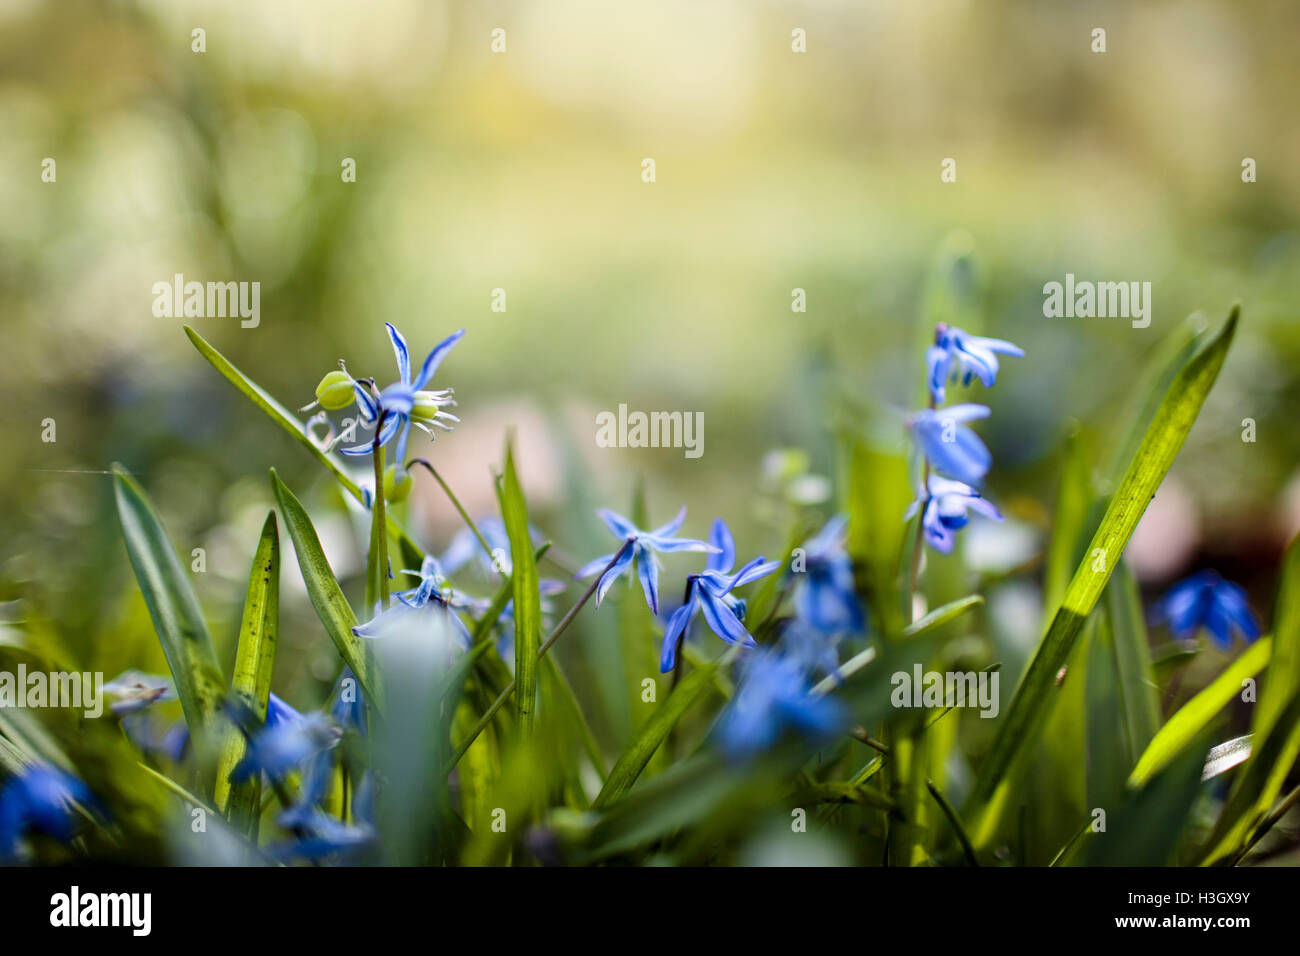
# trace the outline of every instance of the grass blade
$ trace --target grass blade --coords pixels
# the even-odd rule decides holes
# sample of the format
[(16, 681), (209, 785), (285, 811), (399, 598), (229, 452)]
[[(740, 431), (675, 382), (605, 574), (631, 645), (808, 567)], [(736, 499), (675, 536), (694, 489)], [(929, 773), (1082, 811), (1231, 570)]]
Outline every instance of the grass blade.
[(275, 498), (294, 548), (311, 604), (342, 659), (350, 668), (373, 706), (378, 706), (379, 698), (370, 656), (361, 639), (351, 632), (358, 622), (329, 565), (312, 522), (300, 502), (280, 479), (274, 468), (270, 470), (271, 479)]
[(213, 719), (225, 694), (225, 683), (208, 629), (187, 576), (159, 519), (142, 489), (120, 466), (115, 464), (113, 468), (117, 511), (129, 557), (172, 675), (188, 727), (196, 738)]
[[(274, 511), (270, 511), (266, 519), (252, 564), (241, 626), (231, 689), (234, 697), (248, 708), (261, 723), (266, 717), (279, 625), (279, 586), (280, 560), (278, 530)], [(255, 774), (239, 784), (230, 784), (229, 775), (245, 756), (247, 745), (243, 733), (234, 725), (227, 730), (218, 768), (213, 802), (236, 830), (255, 837), (261, 798), (261, 774)]]
[(512, 446), (507, 442), (504, 473), (500, 491), (500, 502), (503, 519), (511, 546), (512, 564), (513, 612), (515, 631), (515, 701), (518, 724), (525, 736), (531, 735), (534, 725), (537, 700), (538, 667), (541, 636), (540, 584), (530, 536), (525, 502), (515, 469)]
[(1002, 802), (995, 799), (1014, 763), (1035, 737), (1034, 730), (1044, 724), (1058, 671), (1066, 661), (1088, 615), (1092, 612), (1138, 523), (1181, 448), (1223, 364), (1238, 323), (1238, 311), (1235, 307), (1219, 336), (1182, 369), (1167, 392), (1115, 494), (1020, 685), (1012, 699), (972, 791), (971, 803), (981, 814), (977, 843), (993, 835)]

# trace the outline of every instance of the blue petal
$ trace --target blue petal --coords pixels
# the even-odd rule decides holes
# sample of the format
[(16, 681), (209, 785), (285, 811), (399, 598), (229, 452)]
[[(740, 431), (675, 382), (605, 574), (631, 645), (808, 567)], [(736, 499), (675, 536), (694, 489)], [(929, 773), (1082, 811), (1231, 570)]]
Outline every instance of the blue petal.
[(666, 630), (661, 653), (661, 673), (667, 673), (675, 668), (677, 651), (680, 641), (699, 607), (693, 591), (686, 603), (676, 610), (670, 618)]
[(409, 385), (411, 381), (409, 351), (406, 341), (399, 331), (390, 323), (385, 323), (395, 354), (400, 379), (402, 383)]
[(728, 572), (734, 565), (736, 558), (736, 550), (733, 536), (728, 526), (721, 518), (717, 518), (712, 526), (709, 542), (719, 550), (708, 557), (706, 567), (710, 570)]
[(658, 591), (658, 579), (659, 573), (657, 563), (653, 555), (643, 550), (637, 563), (637, 570), (647, 602), (653, 614), (657, 616), (659, 612)]
[(424, 389), (435, 373), (439, 365), (449, 351), (465, 334), (465, 330), (461, 329), (449, 336), (437, 345), (433, 349), (426, 358), (416, 379), (411, 383), (413, 390), (418, 391)]

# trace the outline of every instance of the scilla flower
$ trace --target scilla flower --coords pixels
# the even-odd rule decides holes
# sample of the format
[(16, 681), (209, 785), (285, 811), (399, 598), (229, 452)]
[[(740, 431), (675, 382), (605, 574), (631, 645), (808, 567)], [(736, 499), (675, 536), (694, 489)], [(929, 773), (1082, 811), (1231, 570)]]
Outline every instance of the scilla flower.
[(1167, 624), (1174, 637), (1181, 640), (1192, 639), (1201, 628), (1209, 631), (1215, 643), (1225, 650), (1230, 649), (1234, 632), (1240, 634), (1248, 644), (1260, 637), (1260, 628), (1248, 604), (1245, 593), (1241, 587), (1224, 579), (1214, 570), (1203, 570), (1176, 584), (1151, 608), (1150, 617), (1154, 624)]
[[(377, 399), (363, 386), (357, 385), (354, 390), (362, 422), (366, 427), (374, 427), (382, 415), (383, 419), (379, 434), (379, 445), (386, 445), (396, 436), (395, 462), (400, 468), (405, 462), (407, 439), (412, 424), (434, 438), (433, 427), (449, 431), (458, 418), (442, 409), (455, 406), (452, 389), (429, 390), (425, 389), (447, 352), (465, 335), (463, 328), (443, 340), (428, 354), (418, 374), (412, 379), (409, 351), (406, 341), (391, 323), (386, 324), (398, 365), (399, 380), (383, 389)], [(341, 449), (343, 454), (358, 456), (368, 454), (372, 448), (372, 441), (351, 448)]]
[(844, 547), (847, 525), (847, 516), (837, 516), (829, 521), (816, 536), (804, 544), (802, 560), (794, 565), (798, 576), (794, 600), (799, 619), (813, 630), (830, 636), (861, 631), (864, 616), (856, 595), (852, 564)]
[(7, 781), (0, 791), (0, 860), (17, 858), (21, 838), (29, 831), (38, 831), (67, 843), (77, 834), (73, 803), (89, 808), (96, 806), (95, 799), (83, 781), (51, 765), (35, 764), (25, 768)]
[(708, 557), (704, 573), (688, 575), (685, 603), (673, 613), (667, 625), (661, 655), (661, 671), (666, 673), (675, 667), (678, 645), (697, 612), (702, 612), (710, 629), (726, 643), (752, 647), (757, 645), (743, 623), (746, 613), (746, 603), (731, 593), (735, 588), (769, 575), (779, 567), (779, 562), (765, 562), (761, 556), (754, 559), (735, 573), (730, 573), (736, 558), (734, 539), (727, 525), (720, 518), (715, 520), (709, 542), (715, 550)]
[(264, 773), (273, 780), (282, 780), (291, 772), (322, 751), (334, 746), (341, 735), (340, 731), (325, 715), (315, 712), (302, 715), (287, 707), (273, 708), (269, 706), (266, 724), (249, 738), (246, 756), (231, 772), (230, 781), (240, 782), (259, 772)]
[(772, 649), (750, 656), (735, 695), (719, 720), (718, 737), (725, 753), (731, 758), (743, 758), (767, 749), (777, 742), (785, 730), (794, 730), (814, 739), (830, 738), (845, 726), (848, 719), (843, 707), (833, 699), (812, 694), (803, 664), (795, 658)]
[[(503, 520), (495, 516), (485, 516), (477, 520), (475, 524), (490, 550), (485, 551), (482, 544), (469, 526), (463, 527), (454, 535), (448, 547), (441, 557), (440, 562), (446, 574), (451, 575), (471, 561), (476, 561), (488, 576), (498, 573), (510, 574), (512, 570), (512, 555), (510, 542)], [(528, 533), (534, 544), (541, 545), (546, 538), (530, 525)]]
[(473, 608), (478, 604), (471, 598), (449, 587), (438, 560), (431, 555), (425, 557), (419, 571), (406, 569), (400, 573), (420, 577), (419, 584), (412, 588), (395, 594), (396, 602), (366, 623), (354, 627), (353, 632), (356, 636), (373, 639), (383, 637), (395, 629), (410, 627), (420, 628), (426, 616), (442, 617), (450, 627), (456, 644), (463, 650), (469, 648), (472, 638), (466, 626), (453, 608)]
[[(689, 551), (713, 551), (717, 548), (698, 540), (674, 537), (685, 520), (686, 510), (684, 505), (673, 521), (651, 531), (641, 531), (629, 520), (609, 510), (601, 509), (597, 513), (616, 537), (633, 543), (600, 578), (596, 595), (597, 607), (615, 580), (632, 568), (634, 562), (649, 606), (654, 614), (659, 614), (658, 585), (659, 564), (656, 554)], [(616, 551), (588, 562), (574, 576), (579, 579), (589, 577), (605, 568), (620, 553)]]
[(975, 486), (979, 485), (992, 464), (991, 454), (980, 439), (965, 423), (987, 417), (990, 412), (989, 407), (975, 404), (960, 404), (941, 409), (924, 409), (912, 416), (908, 426), (922, 453), (936, 471), (943, 476)]
[(957, 532), (966, 526), (969, 520), (967, 511), (971, 510), (994, 520), (1002, 521), (1002, 514), (977, 491), (965, 483), (931, 475), (928, 480), (927, 496), (912, 503), (904, 517), (907, 521), (923, 507), (922, 524), (925, 539), (930, 546), (941, 553), (948, 554), (953, 550)]
[(947, 380), (955, 381), (960, 377), (964, 385), (968, 385), (973, 377), (977, 378), (988, 388), (995, 384), (998, 366), (997, 353), (1020, 357), (1025, 354), (1021, 348), (1007, 341), (970, 335), (961, 329), (940, 322), (935, 331), (935, 344), (927, 350), (927, 359), (929, 370), (929, 389), (935, 404), (943, 404)]

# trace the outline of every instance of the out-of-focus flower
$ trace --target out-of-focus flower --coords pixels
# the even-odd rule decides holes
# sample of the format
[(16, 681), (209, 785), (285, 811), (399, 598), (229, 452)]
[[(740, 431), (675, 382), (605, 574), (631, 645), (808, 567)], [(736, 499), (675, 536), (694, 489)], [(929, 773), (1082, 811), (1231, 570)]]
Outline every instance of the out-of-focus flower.
[(965, 423), (987, 417), (990, 412), (989, 407), (975, 404), (960, 404), (941, 409), (924, 409), (914, 414), (909, 423), (910, 430), (922, 453), (936, 471), (943, 476), (977, 487), (991, 466), (991, 454), (981, 440)]
[[(383, 447), (396, 437), (395, 463), (401, 469), (405, 466), (407, 441), (412, 424), (434, 437), (433, 427), (450, 431), (459, 418), (443, 410), (455, 406), (452, 389), (426, 390), (426, 386), (449, 351), (465, 333), (463, 329), (454, 333), (435, 346), (426, 358), (418, 374), (412, 379), (409, 350), (405, 339), (391, 323), (386, 324), (398, 366), (399, 380), (383, 389), (376, 400), (364, 386), (357, 385), (354, 390), (362, 423), (371, 429), (383, 417), (378, 442)], [(371, 453), (373, 442), (366, 443), (341, 450), (343, 454), (359, 456)]]
[(811, 629), (827, 635), (859, 633), (863, 625), (863, 612), (857, 597), (851, 561), (844, 547), (847, 527), (847, 516), (836, 516), (829, 521), (816, 536), (803, 545), (802, 567), (795, 566), (799, 576), (794, 595), (794, 604), (800, 621)]
[(952, 553), (956, 538), (956, 532), (965, 527), (969, 520), (967, 511), (971, 510), (997, 521), (1003, 520), (1001, 513), (975, 489), (962, 482), (931, 475), (928, 480), (927, 496), (912, 503), (905, 515), (905, 521), (914, 516), (919, 508), (923, 508), (922, 523), (925, 539), (930, 546), (944, 554)]
[(462, 649), (468, 649), (472, 639), (466, 626), (454, 609), (458, 607), (469, 608), (478, 606), (475, 600), (448, 587), (445, 576), (437, 559), (430, 555), (423, 560), (420, 570), (404, 570), (400, 573), (418, 576), (421, 582), (415, 587), (395, 594), (396, 603), (367, 622), (353, 627), (355, 636), (372, 639), (381, 638), (396, 628), (421, 627), (423, 618), (430, 616), (445, 620)]
[[(499, 572), (510, 575), (513, 568), (513, 556), (507, 531), (501, 518), (494, 516), (486, 516), (476, 520), (476, 525), (488, 546), (487, 552), (469, 526), (460, 529), (454, 536), (440, 560), (445, 574), (454, 574), (473, 559), (487, 575), (493, 575)], [(538, 530), (529, 527), (529, 536), (535, 544), (541, 544), (545, 539)]]
[(935, 404), (942, 404), (945, 400), (946, 383), (961, 378), (963, 385), (968, 385), (974, 376), (987, 387), (992, 387), (995, 383), (999, 365), (997, 357), (998, 353), (1018, 357), (1025, 355), (1023, 349), (1007, 341), (971, 335), (959, 328), (940, 323), (935, 329), (935, 344), (926, 351), (929, 370), (929, 389)]
[(752, 647), (757, 645), (743, 623), (746, 612), (746, 603), (731, 593), (735, 588), (769, 575), (779, 567), (779, 562), (765, 562), (761, 556), (752, 560), (735, 573), (730, 573), (736, 559), (734, 539), (726, 523), (720, 518), (715, 520), (710, 537), (711, 552), (708, 557), (705, 572), (688, 576), (685, 603), (673, 613), (666, 628), (661, 657), (661, 671), (666, 673), (675, 667), (678, 645), (697, 612), (702, 612), (710, 629), (727, 643)]
[[(606, 509), (599, 510), (598, 514), (612, 533), (619, 538), (632, 543), (600, 578), (596, 595), (597, 607), (615, 580), (630, 569), (634, 562), (648, 604), (653, 614), (659, 614), (658, 584), (659, 564), (656, 554), (687, 551), (710, 552), (718, 549), (700, 540), (674, 537), (685, 521), (686, 511), (684, 505), (673, 521), (651, 531), (642, 531), (626, 518)], [(579, 569), (575, 577), (581, 579), (600, 572), (618, 555), (617, 551), (592, 560)]]
[(721, 716), (718, 726), (718, 737), (725, 753), (732, 758), (744, 758), (769, 748), (788, 730), (794, 730), (816, 740), (832, 736), (844, 727), (848, 718), (841, 704), (831, 698), (812, 694), (804, 665), (794, 658), (776, 651), (769, 650), (750, 656), (734, 697)]
[(9, 780), (0, 791), (0, 859), (13, 859), (18, 856), (22, 839), (27, 832), (35, 830), (66, 843), (77, 834), (73, 802), (91, 810), (97, 805), (94, 796), (82, 780), (49, 764), (35, 764), (27, 767)]
[(350, 668), (345, 666), (333, 690), (330, 712), (333, 719), (345, 731), (350, 729), (365, 737), (367, 731), (366, 703), (359, 682)]
[(137, 713), (156, 703), (176, 699), (176, 694), (171, 679), (165, 676), (148, 674), (133, 670), (128, 670), (102, 686), (103, 691), (116, 699), (109, 707), (118, 716), (125, 716)]
[(268, 708), (268, 718), (265, 726), (250, 737), (245, 758), (232, 770), (230, 780), (240, 782), (259, 772), (264, 773), (273, 780), (282, 780), (316, 754), (333, 746), (341, 735), (339, 729), (324, 715), (319, 713), (297, 714), (292, 709)]
[(1167, 624), (1174, 637), (1181, 640), (1192, 639), (1201, 628), (1208, 630), (1217, 646), (1226, 650), (1231, 648), (1234, 631), (1248, 644), (1260, 637), (1260, 627), (1249, 606), (1245, 592), (1240, 586), (1224, 579), (1214, 570), (1203, 570), (1174, 585), (1150, 610), (1150, 619), (1157, 625)]

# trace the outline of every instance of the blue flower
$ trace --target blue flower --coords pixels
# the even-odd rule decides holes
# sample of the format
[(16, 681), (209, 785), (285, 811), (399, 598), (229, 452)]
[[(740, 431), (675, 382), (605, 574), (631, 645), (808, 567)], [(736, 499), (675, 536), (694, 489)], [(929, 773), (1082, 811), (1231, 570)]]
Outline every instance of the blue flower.
[(374, 788), (372, 775), (367, 773), (358, 786), (353, 804), (354, 823), (346, 823), (320, 809), (319, 805), (325, 798), (332, 779), (334, 766), (327, 753), (323, 753), (309, 762), (298, 801), (277, 816), (276, 823), (282, 828), (293, 832), (296, 839), (267, 848), (271, 860), (282, 861), (297, 859), (316, 861), (339, 858), (345, 859), (374, 845), (377, 841), (374, 812)]
[(333, 702), (330, 707), (330, 715), (338, 725), (345, 730), (352, 729), (362, 736), (367, 734), (367, 720), (365, 700), (359, 682), (350, 667), (345, 666), (334, 688), (332, 696)]
[(948, 554), (953, 550), (956, 538), (956, 532), (965, 527), (969, 519), (967, 513), (968, 509), (997, 521), (1002, 521), (1002, 516), (995, 506), (967, 484), (931, 475), (928, 480), (927, 497), (913, 501), (903, 519), (908, 520), (916, 514), (917, 510), (923, 507), (922, 523), (925, 539), (930, 546), (941, 553)]
[(1214, 570), (1203, 570), (1176, 584), (1151, 608), (1150, 617), (1154, 625), (1167, 624), (1174, 637), (1181, 640), (1191, 639), (1202, 628), (1209, 631), (1215, 643), (1225, 650), (1230, 649), (1235, 631), (1249, 644), (1260, 636), (1260, 628), (1249, 606), (1246, 595), (1241, 587), (1224, 579)]
[[(486, 574), (493, 575), (500, 571), (509, 575), (512, 571), (512, 552), (508, 534), (502, 519), (495, 516), (487, 516), (477, 520), (476, 526), (490, 550), (485, 552), (482, 544), (468, 525), (456, 533), (440, 560), (445, 574), (451, 575), (472, 560), (476, 561)], [(531, 526), (528, 533), (535, 544), (544, 543), (544, 536)]]
[(794, 596), (794, 603), (799, 620), (815, 631), (829, 635), (856, 633), (863, 628), (863, 613), (856, 594), (851, 560), (844, 547), (847, 525), (847, 516), (838, 516), (831, 519), (815, 537), (805, 543), (803, 549), (803, 565)]
[(933, 468), (941, 475), (974, 486), (979, 485), (992, 464), (991, 454), (977, 435), (963, 423), (987, 417), (990, 412), (988, 407), (975, 404), (960, 404), (941, 409), (925, 409), (912, 416), (909, 427), (920, 449)]
[(279, 706), (268, 706), (267, 723), (249, 738), (246, 756), (231, 772), (230, 781), (240, 782), (259, 772), (264, 773), (273, 780), (283, 780), (288, 774), (302, 765), (310, 758), (334, 745), (340, 737), (340, 731), (325, 715), (318, 713), (300, 714), (281, 702)]
[(753, 647), (757, 645), (743, 623), (747, 604), (730, 593), (735, 588), (769, 575), (780, 566), (779, 562), (765, 562), (760, 555), (732, 574), (736, 558), (734, 539), (727, 525), (721, 518), (715, 520), (710, 537), (713, 552), (709, 554), (704, 572), (687, 576), (686, 602), (670, 617), (665, 633), (661, 656), (661, 671), (666, 673), (674, 668), (679, 644), (697, 612), (702, 612), (710, 629), (727, 643)]
[[(399, 468), (404, 467), (409, 427), (413, 424), (434, 438), (433, 427), (449, 431), (458, 418), (442, 409), (455, 406), (451, 389), (429, 390), (425, 389), (447, 352), (465, 335), (463, 329), (454, 333), (435, 346), (426, 358), (418, 374), (412, 379), (409, 351), (405, 339), (390, 322), (385, 324), (397, 359), (399, 380), (383, 389), (377, 399), (360, 383), (353, 384), (362, 423), (370, 429), (383, 417), (378, 444), (385, 446), (396, 436), (397, 442), (394, 460)], [(374, 442), (369, 442), (342, 450), (342, 454), (360, 456), (370, 453)]]
[[(717, 549), (699, 540), (673, 537), (685, 521), (686, 509), (684, 505), (673, 521), (651, 531), (641, 531), (629, 520), (609, 510), (601, 509), (597, 513), (616, 537), (633, 543), (600, 578), (596, 595), (597, 607), (615, 580), (633, 567), (634, 561), (650, 609), (655, 615), (659, 613), (658, 585), (659, 563), (655, 554), (686, 551), (709, 552)], [(614, 560), (617, 551), (592, 560), (577, 571), (575, 578), (583, 579), (599, 572)]]
[(419, 628), (429, 624), (432, 617), (442, 619), (449, 627), (456, 643), (464, 650), (469, 648), (472, 638), (465, 624), (453, 609), (477, 607), (478, 603), (462, 593), (449, 588), (438, 560), (431, 555), (425, 557), (419, 571), (405, 569), (401, 573), (420, 577), (420, 582), (416, 587), (396, 593), (397, 602), (367, 622), (353, 628), (354, 635), (370, 639), (381, 638), (397, 629), (409, 627)]
[(816, 740), (832, 737), (846, 725), (847, 717), (844, 708), (834, 699), (812, 693), (803, 662), (772, 649), (752, 656), (747, 663), (735, 696), (720, 717), (717, 730), (724, 752), (731, 758), (743, 758), (767, 749), (777, 742), (787, 729), (797, 731)]
[(66, 843), (77, 834), (73, 806), (74, 802), (89, 810), (97, 805), (94, 796), (83, 781), (51, 765), (33, 763), (11, 778), (0, 792), (0, 859), (11, 859), (17, 857), (21, 838), (30, 830), (39, 831)]
[(961, 378), (963, 385), (968, 385), (973, 377), (977, 377), (986, 387), (994, 386), (999, 365), (997, 357), (998, 353), (1019, 357), (1024, 355), (1023, 349), (1007, 341), (970, 335), (961, 329), (940, 322), (935, 331), (935, 344), (927, 350), (927, 361), (929, 368), (929, 389), (935, 404), (942, 404), (945, 400), (946, 381)]

